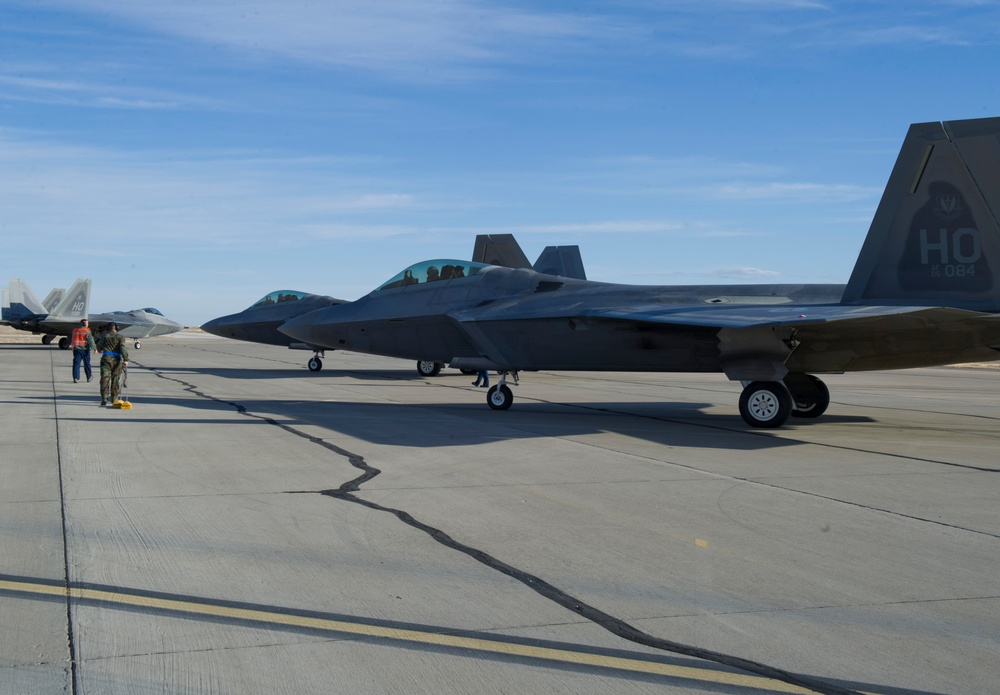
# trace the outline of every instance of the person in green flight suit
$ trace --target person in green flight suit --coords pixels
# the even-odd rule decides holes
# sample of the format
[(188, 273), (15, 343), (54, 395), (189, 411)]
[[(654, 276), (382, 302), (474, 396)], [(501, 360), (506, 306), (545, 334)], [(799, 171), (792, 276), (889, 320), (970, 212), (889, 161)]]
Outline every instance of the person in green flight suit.
[(102, 353), (100, 364), (100, 374), (101, 406), (108, 405), (109, 397), (112, 403), (118, 398), (120, 387), (120, 381), (123, 370), (128, 364), (128, 351), (124, 339), (118, 332), (119, 328), (116, 323), (111, 323), (98, 342), (98, 348)]

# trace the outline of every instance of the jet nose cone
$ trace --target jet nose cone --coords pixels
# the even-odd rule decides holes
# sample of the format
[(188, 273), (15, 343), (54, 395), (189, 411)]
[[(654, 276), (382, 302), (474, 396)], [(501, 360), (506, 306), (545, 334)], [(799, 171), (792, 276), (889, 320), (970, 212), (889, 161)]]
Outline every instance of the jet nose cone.
[(290, 337), (303, 342), (318, 345), (323, 344), (316, 341), (319, 336), (321, 326), (317, 325), (317, 320), (325, 310), (321, 309), (307, 313), (289, 320), (278, 326), (278, 330)]
[(201, 325), (201, 330), (220, 337), (229, 337), (225, 331), (229, 316), (224, 316), (213, 319)]

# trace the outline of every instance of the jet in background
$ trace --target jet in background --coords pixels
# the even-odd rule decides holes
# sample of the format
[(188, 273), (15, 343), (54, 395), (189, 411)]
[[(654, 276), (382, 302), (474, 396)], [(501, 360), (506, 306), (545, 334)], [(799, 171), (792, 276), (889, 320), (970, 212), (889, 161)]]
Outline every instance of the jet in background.
[[(27, 283), (19, 279), (11, 279), (5, 294), (5, 299), (0, 316), (2, 323), (16, 329), (42, 335), (42, 343), (46, 345), (51, 344), (56, 337), (60, 337), (59, 347), (67, 350), (70, 346), (70, 335), (73, 329), (79, 326), (81, 320), (88, 317), (89, 296), (91, 279), (79, 278), (50, 309), (34, 295)], [(53, 290), (46, 298), (46, 302), (53, 303), (55, 294), (63, 290)]]
[(513, 401), (507, 378), (526, 370), (718, 372), (745, 385), (738, 403), (740, 415), (752, 427), (779, 427), (791, 416), (818, 418), (830, 404), (829, 390), (816, 374), (917, 367), (1000, 359), (1000, 118), (914, 124), (908, 132), (848, 284), (655, 287), (599, 283), (477, 263), (464, 263), (463, 274), (440, 281), (436, 271), (453, 260), (427, 261), (413, 265), (361, 299), (301, 316), (280, 327), (292, 338), (327, 347), (402, 358), (430, 359), (461, 368), (498, 370), (504, 375), (486, 396), (492, 409), (508, 409)]
[(117, 323), (119, 327), (119, 334), (134, 341), (133, 345), (135, 349), (141, 349), (141, 339), (174, 333), (184, 329), (183, 325), (165, 317), (157, 308), (148, 307), (127, 311), (116, 311), (99, 314), (93, 314), (89, 316), (90, 326), (98, 334), (106, 330), (112, 322)]
[[(346, 303), (346, 300), (290, 290), (279, 290), (270, 293), (243, 311), (211, 320), (200, 327), (204, 330), (217, 336), (265, 344), (285, 346), (291, 349), (311, 350), (315, 353), (307, 364), (310, 371), (321, 371), (325, 347), (291, 338), (278, 330), (279, 326), (292, 319), (315, 310)], [(472, 261), (516, 268), (529, 268), (533, 267), (511, 233), (476, 236)], [(545, 248), (535, 264), (536, 270), (543, 266), (547, 272), (586, 279), (578, 246), (551, 246)], [(417, 372), (423, 376), (435, 376), (442, 370), (442, 363), (428, 360), (417, 360)]]
[(42, 343), (48, 345), (57, 337), (59, 347), (67, 350), (70, 346), (70, 335), (83, 318), (89, 318), (91, 330), (96, 334), (103, 332), (111, 322), (118, 323), (122, 336), (134, 339), (135, 349), (141, 348), (140, 339), (180, 331), (184, 326), (165, 317), (158, 310), (151, 308), (96, 314), (88, 314), (91, 279), (79, 278), (67, 292), (60, 289), (52, 290), (44, 302), (40, 302), (25, 281), (18, 279), (10, 279), (2, 311), (2, 322), (14, 328), (42, 335)]

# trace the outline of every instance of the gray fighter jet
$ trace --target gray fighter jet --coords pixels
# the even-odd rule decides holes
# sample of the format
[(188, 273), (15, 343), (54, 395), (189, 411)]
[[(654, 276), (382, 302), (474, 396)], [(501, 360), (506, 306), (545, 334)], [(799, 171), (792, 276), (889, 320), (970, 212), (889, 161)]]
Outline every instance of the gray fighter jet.
[[(1000, 359), (1000, 118), (911, 125), (848, 284), (655, 287), (610, 284), (563, 278), (527, 270), (448, 260), (428, 261), (409, 267), (360, 300), (304, 315), (280, 327), (282, 332), (311, 344), (403, 358), (429, 358), (458, 367), (498, 370), (504, 375), (486, 396), (490, 408), (505, 409), (512, 404), (511, 384), (523, 370), (590, 370), (720, 372), (745, 384), (738, 406), (743, 419), (753, 427), (779, 427), (791, 416), (818, 418), (830, 404), (829, 390), (815, 374), (903, 368)], [(450, 279), (443, 279), (443, 267), (452, 266)]]
[(310, 371), (322, 370), (322, 359), (325, 355), (322, 347), (309, 344), (289, 337), (278, 330), (279, 326), (293, 318), (318, 309), (345, 303), (344, 300), (292, 290), (278, 290), (268, 294), (241, 312), (216, 318), (202, 325), (202, 329), (217, 336), (265, 344), (284, 346), (294, 349), (312, 350), (314, 354), (307, 364)]
[(138, 309), (126, 312), (119, 311), (102, 314), (88, 314), (91, 279), (79, 278), (67, 292), (57, 288), (51, 291), (44, 302), (40, 302), (25, 282), (19, 279), (10, 279), (2, 312), (2, 322), (16, 329), (42, 335), (42, 343), (47, 345), (60, 336), (59, 348), (68, 349), (70, 345), (70, 335), (84, 317), (89, 319), (91, 329), (96, 333), (102, 333), (111, 322), (118, 323), (122, 336), (134, 339), (134, 348), (141, 348), (140, 339), (177, 332), (184, 326), (167, 318), (155, 308)]
[[(290, 290), (279, 290), (270, 293), (241, 312), (216, 318), (202, 325), (202, 329), (217, 336), (266, 344), (285, 346), (294, 349), (312, 350), (314, 354), (307, 364), (310, 371), (322, 370), (322, 358), (326, 358), (324, 347), (292, 338), (278, 330), (279, 326), (292, 319), (317, 309), (344, 304), (345, 300)], [(473, 253), (474, 260), (495, 265), (520, 268), (533, 267), (512, 235), (508, 234), (477, 235)], [(545, 248), (534, 266), (536, 270), (544, 267), (546, 272), (585, 279), (585, 273), (578, 246), (551, 246)], [(443, 365), (440, 361), (418, 359), (417, 370), (421, 376), (437, 376)]]
[(134, 341), (133, 345), (135, 349), (141, 349), (141, 339), (174, 333), (184, 329), (183, 325), (164, 316), (158, 309), (151, 307), (126, 311), (116, 311), (99, 314), (93, 314), (89, 316), (90, 326), (96, 333), (104, 332), (112, 322), (119, 326), (119, 334)]
[[(42, 343), (47, 345), (60, 336), (59, 347), (67, 350), (70, 346), (70, 335), (75, 327), (79, 326), (81, 319), (88, 317), (89, 296), (91, 279), (79, 278), (70, 288), (68, 292), (53, 290), (46, 298), (45, 304), (38, 300), (25, 281), (18, 279), (11, 279), (5, 294), (5, 300), (0, 315), (3, 324), (8, 325), (15, 329), (42, 335)], [(61, 292), (61, 298), (55, 296)]]

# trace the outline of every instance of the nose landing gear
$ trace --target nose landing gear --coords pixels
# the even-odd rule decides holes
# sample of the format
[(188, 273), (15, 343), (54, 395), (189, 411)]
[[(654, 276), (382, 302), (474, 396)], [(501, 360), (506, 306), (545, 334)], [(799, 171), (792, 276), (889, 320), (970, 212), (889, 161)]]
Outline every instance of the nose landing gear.
[(517, 371), (512, 372), (502, 372), (500, 381), (489, 389), (487, 393), (487, 403), (491, 409), (498, 410), (505, 410), (510, 408), (513, 402), (513, 395), (511, 390), (507, 385), (507, 377), (511, 377), (514, 385), (518, 385), (519, 381)]

